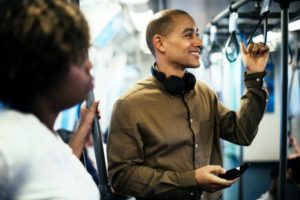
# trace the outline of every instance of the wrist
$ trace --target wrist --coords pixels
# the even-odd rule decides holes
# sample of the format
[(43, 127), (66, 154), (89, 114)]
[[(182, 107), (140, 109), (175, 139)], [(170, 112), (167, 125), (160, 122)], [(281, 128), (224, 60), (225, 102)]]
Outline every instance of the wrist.
[(250, 73), (246, 72), (244, 74), (244, 80), (246, 88), (250, 88), (254, 87), (258, 88), (262, 88), (263, 84), (263, 79), (266, 74), (266, 72), (264, 71), (262, 72), (257, 72), (249, 74)]
[(260, 73), (264, 72), (264, 69), (263, 71), (259, 71), (255, 70), (257, 71), (247, 69), (246, 72), (247, 74), (251, 74)]

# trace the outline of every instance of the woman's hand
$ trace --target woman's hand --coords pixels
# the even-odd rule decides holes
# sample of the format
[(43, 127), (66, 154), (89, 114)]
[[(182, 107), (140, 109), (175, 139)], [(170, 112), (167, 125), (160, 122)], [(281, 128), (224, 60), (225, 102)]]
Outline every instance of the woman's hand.
[(72, 149), (74, 154), (75, 154), (79, 159), (81, 155), (84, 147), (86, 143), (91, 143), (92, 141), (90, 137), (91, 129), (94, 119), (94, 118), (96, 114), (99, 120), (100, 118), (100, 110), (98, 109), (99, 103), (99, 101), (94, 101), (89, 109), (86, 108), (86, 103), (84, 102), (81, 106), (81, 117), (80, 122), (78, 128), (70, 140), (69, 145)]

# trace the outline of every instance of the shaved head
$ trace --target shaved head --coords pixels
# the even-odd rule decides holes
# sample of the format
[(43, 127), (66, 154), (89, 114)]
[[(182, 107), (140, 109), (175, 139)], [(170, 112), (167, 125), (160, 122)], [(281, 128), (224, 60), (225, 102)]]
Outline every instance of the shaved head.
[(155, 14), (153, 18), (149, 23), (146, 30), (146, 39), (147, 45), (153, 55), (155, 56), (154, 48), (152, 40), (155, 34), (158, 34), (164, 36), (168, 35), (173, 29), (175, 23), (177, 23), (172, 18), (176, 15), (184, 15), (188, 16), (192, 18), (188, 13), (182, 10), (178, 10), (177, 9), (173, 10), (164, 10), (159, 12)]

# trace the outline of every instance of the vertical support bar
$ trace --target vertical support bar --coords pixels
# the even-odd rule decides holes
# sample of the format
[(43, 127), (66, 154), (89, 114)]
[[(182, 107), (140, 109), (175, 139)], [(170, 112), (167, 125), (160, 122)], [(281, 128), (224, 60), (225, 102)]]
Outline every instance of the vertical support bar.
[[(92, 126), (92, 134), (94, 146), (97, 168), (99, 180), (99, 188), (101, 199), (102, 200), (112, 200), (113, 198), (111, 189), (108, 182), (108, 177), (106, 169), (106, 164), (104, 152), (103, 147), (102, 136), (99, 122), (96, 116), (95, 115), (94, 120)], [(90, 108), (94, 100), (94, 96), (93, 91), (90, 91), (86, 100), (87, 106), (89, 108)]]
[[(298, 70), (298, 77), (299, 93), (299, 98), (300, 96), (300, 67), (299, 52), (299, 46), (298, 42), (300, 41), (300, 32), (297, 32), (296, 35), (296, 42), (297, 40), (296, 47), (296, 52), (295, 56), (296, 58), (295, 60), (296, 64), (295, 62), (296, 66), (296, 70)], [(0, 103), (0, 110), (1, 108), (1, 101)]]
[(287, 100), (288, 96), (287, 92), (288, 82), (288, 24), (289, 20), (288, 11), (289, 3), (287, 2), (283, 2), (282, 0), (281, 5), (281, 22), (282, 38), (281, 53), (282, 59), (281, 57), (282, 63), (282, 74), (281, 78), (282, 84), (282, 92), (281, 97), (282, 95), (281, 110), (281, 124), (280, 147), (280, 156), (279, 181), (280, 185), (279, 192), (279, 199), (285, 200), (286, 198), (286, 181), (287, 159), (287, 105), (288, 101)]
[[(238, 187), (239, 189), (238, 194), (239, 200), (243, 200), (244, 199), (244, 195), (243, 186), (244, 180), (243, 176), (241, 176), (239, 181), (239, 185)], [(243, 164), (243, 146), (241, 146), (240, 149), (240, 160), (239, 158), (240, 162), (240, 166), (242, 162)]]

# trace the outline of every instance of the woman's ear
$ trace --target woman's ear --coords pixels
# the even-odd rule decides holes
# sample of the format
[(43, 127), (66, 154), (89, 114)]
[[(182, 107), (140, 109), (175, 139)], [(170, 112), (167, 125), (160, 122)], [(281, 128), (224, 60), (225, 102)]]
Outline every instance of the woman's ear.
[(156, 33), (153, 37), (153, 45), (155, 49), (161, 52), (164, 52), (165, 50), (164, 41), (162, 36), (157, 34)]

